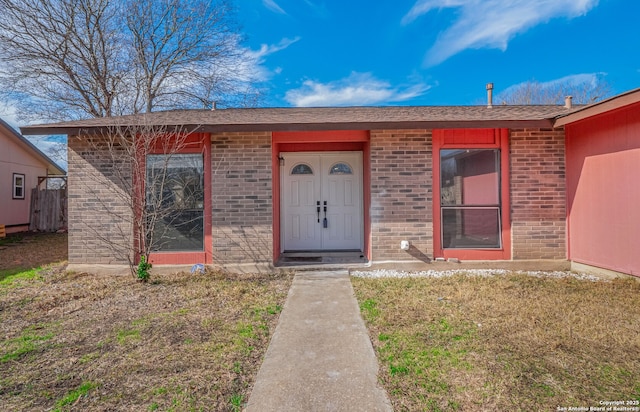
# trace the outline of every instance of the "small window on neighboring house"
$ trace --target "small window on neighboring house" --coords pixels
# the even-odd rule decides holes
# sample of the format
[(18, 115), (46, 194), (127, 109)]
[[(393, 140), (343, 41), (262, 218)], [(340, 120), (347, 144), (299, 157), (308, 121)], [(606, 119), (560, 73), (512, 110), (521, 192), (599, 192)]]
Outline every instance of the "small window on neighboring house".
[(25, 199), (25, 175), (21, 174), (13, 173), (13, 199)]

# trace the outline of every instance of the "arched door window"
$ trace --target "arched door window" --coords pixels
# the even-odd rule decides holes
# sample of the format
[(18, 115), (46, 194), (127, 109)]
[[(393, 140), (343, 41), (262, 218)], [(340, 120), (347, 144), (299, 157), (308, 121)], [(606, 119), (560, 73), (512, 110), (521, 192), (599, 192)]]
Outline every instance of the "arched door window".
[(311, 167), (308, 165), (303, 163), (299, 163), (294, 166), (291, 170), (291, 175), (313, 175), (313, 171)]
[(347, 164), (342, 162), (338, 162), (331, 167), (329, 173), (331, 175), (352, 175), (353, 173), (351, 166)]

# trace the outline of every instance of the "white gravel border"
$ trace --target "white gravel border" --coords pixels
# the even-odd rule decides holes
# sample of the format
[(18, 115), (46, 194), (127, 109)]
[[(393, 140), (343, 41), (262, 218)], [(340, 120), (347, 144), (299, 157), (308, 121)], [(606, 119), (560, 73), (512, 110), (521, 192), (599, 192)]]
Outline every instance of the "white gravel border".
[(583, 273), (578, 273), (566, 271), (517, 271), (501, 269), (465, 269), (443, 270), (437, 270), (415, 271), (411, 272), (394, 270), (377, 269), (370, 271), (354, 271), (350, 273), (351, 276), (362, 278), (440, 278), (461, 275), (485, 277), (496, 276), (504, 276), (510, 274), (515, 274), (526, 275), (541, 278), (574, 278), (580, 280), (595, 282), (606, 282), (609, 280)]

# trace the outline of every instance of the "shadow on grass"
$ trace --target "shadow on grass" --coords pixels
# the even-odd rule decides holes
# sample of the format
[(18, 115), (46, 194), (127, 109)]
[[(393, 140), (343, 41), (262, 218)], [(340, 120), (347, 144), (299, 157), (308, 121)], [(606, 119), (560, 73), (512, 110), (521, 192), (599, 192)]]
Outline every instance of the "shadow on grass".
[(34, 277), (38, 271), (51, 265), (56, 265), (66, 261), (68, 256), (67, 249), (68, 244), (66, 233), (45, 233), (26, 232), (18, 234), (11, 234), (4, 238), (0, 238), (0, 283), (24, 272), (27, 277)]

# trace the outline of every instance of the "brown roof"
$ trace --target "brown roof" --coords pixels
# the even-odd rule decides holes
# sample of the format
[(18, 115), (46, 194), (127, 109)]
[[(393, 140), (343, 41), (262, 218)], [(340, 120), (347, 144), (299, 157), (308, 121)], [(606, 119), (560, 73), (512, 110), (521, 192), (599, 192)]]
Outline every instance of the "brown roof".
[(512, 128), (525, 127), (553, 127), (554, 119), (577, 109), (567, 109), (562, 106), (513, 106), (501, 105), (490, 108), (483, 106), (421, 106), (286, 108), (225, 109), (211, 110), (176, 110), (107, 118), (96, 118), (84, 120), (28, 126), (21, 128), (23, 134), (76, 134), (101, 130), (111, 127), (140, 126), (145, 125), (170, 126), (179, 126), (191, 129), (211, 132), (224, 131), (274, 131), (297, 130), (346, 130), (408, 128), (481, 128), (508, 127)]
[(555, 125), (559, 127), (568, 124), (594, 116), (640, 102), (640, 88), (637, 88), (590, 105), (581, 107), (579, 109), (562, 115), (556, 120)]

